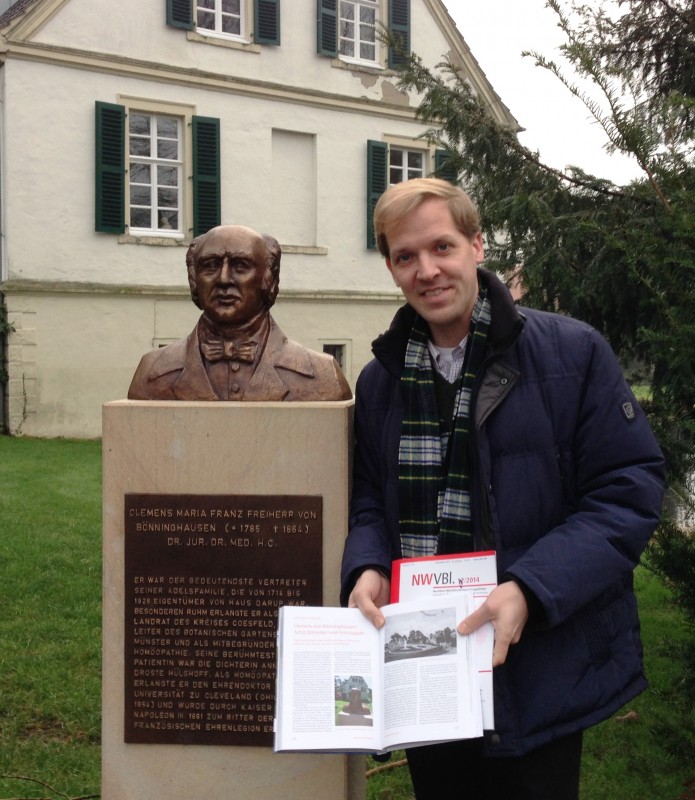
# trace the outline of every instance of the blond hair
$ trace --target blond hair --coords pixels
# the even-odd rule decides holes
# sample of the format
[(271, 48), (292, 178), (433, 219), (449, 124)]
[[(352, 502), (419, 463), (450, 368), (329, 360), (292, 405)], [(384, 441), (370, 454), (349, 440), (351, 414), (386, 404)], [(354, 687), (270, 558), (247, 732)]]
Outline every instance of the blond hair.
[(389, 258), (389, 248), (387, 240), (387, 231), (427, 200), (433, 198), (443, 199), (446, 203), (457, 229), (469, 239), (473, 239), (480, 231), (480, 218), (476, 207), (466, 192), (444, 180), (435, 178), (418, 178), (402, 182), (389, 187), (379, 198), (374, 211), (374, 228), (377, 246), (383, 257)]

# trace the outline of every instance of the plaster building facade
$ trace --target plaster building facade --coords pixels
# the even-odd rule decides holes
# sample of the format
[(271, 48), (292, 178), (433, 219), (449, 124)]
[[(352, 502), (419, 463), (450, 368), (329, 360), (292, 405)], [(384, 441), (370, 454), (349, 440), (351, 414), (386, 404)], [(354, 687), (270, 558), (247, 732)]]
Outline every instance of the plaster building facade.
[(99, 437), (102, 402), (123, 398), (142, 353), (186, 335), (200, 314), (190, 300), (184, 258), (190, 238), (220, 222), (246, 225), (277, 237), (283, 249), (279, 297), (273, 313), (283, 331), (309, 348), (335, 353), (351, 385), (370, 356), (370, 341), (386, 327), (401, 298), (370, 239), (368, 221), (375, 200), (389, 182), (433, 172), (438, 154), (418, 137), (426, 128), (416, 117), (417, 98), (397, 89), (397, 56), (378, 41), (378, 25), (387, 25), (431, 66), (450, 52), (501, 123), (517, 124), (482, 73), (441, 0), (78, 0), (7, 0), (0, 21), (0, 295), (11, 330), (1, 336), (5, 366), (2, 421), (9, 433), (36, 436)]

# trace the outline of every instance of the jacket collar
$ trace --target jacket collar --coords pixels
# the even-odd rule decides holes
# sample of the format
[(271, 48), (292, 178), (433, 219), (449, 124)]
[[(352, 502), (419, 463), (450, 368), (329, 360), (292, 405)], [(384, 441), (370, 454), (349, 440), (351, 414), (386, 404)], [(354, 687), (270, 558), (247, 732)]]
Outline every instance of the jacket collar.
[[(517, 308), (507, 288), (493, 272), (481, 268), (477, 269), (479, 285), (486, 287), (491, 307), (491, 325), (488, 338), (489, 354), (494, 355), (507, 349), (517, 338), (524, 326), (524, 318)], [(372, 351), (379, 362), (393, 374), (400, 375), (410, 334), (417, 312), (407, 303), (398, 310), (388, 330), (372, 342)]]

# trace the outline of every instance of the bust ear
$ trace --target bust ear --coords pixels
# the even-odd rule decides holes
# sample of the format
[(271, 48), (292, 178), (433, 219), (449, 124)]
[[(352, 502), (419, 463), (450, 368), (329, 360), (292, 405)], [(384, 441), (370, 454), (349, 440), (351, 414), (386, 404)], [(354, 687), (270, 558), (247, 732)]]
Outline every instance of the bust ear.
[(272, 268), (267, 268), (264, 273), (262, 287), (263, 294), (265, 298), (267, 309), (271, 308), (274, 304), (279, 290), (279, 275), (274, 275)]

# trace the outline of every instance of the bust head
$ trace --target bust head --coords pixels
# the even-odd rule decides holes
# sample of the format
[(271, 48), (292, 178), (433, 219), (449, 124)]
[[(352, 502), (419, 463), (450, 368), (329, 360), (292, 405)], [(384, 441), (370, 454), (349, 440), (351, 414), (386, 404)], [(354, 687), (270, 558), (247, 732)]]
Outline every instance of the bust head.
[(188, 249), (186, 259), (189, 284), (193, 301), (213, 324), (219, 328), (231, 330), (248, 327), (257, 319), (265, 317), (274, 303), (279, 289), (279, 274), (281, 251), (279, 244), (273, 237), (262, 235), (248, 227), (236, 225), (226, 225), (214, 228), (193, 240)]

